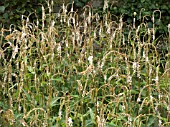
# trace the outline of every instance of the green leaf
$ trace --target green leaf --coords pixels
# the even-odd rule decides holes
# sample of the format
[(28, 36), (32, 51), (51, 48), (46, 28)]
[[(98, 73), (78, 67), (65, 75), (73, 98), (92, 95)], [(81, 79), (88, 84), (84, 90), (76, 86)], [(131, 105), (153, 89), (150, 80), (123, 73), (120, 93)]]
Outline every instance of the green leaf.
[(142, 3), (146, 2), (144, 1), (146, 0), (141, 0)]
[(133, 89), (132, 91), (131, 89), (131, 94), (139, 94), (139, 92)]
[(93, 111), (90, 107), (89, 109), (90, 115), (92, 120), (95, 120), (95, 116)]
[(4, 19), (8, 19), (9, 15), (8, 17), (8, 13), (4, 13), (3, 15)]
[(83, 7), (85, 5), (81, 2), (77, 2), (76, 5), (78, 7)]
[(0, 12), (4, 13), (5, 9), (5, 6), (0, 6)]
[(53, 107), (57, 105), (57, 101), (61, 98), (59, 97), (55, 97), (55, 99), (54, 97), (50, 103), (50, 107)]
[(79, 98), (81, 96), (77, 95), (70, 95), (74, 98)]
[(7, 3), (3, 6), (5, 6), (6, 9), (9, 5), (9, 3)]
[(117, 127), (117, 125), (115, 124), (116, 123), (112, 121), (111, 124), (110, 122), (108, 127)]
[(94, 126), (95, 123), (94, 122), (90, 120), (86, 120), (86, 127), (90, 127)]
[(62, 77), (58, 77), (50, 79), (53, 81), (61, 82), (62, 83), (66, 83), (64, 82)]
[(31, 98), (29, 94), (26, 92), (28, 91), (26, 91), (23, 89), (22, 89), (25, 94), (27, 99), (30, 100), (31, 100)]
[(168, 6), (166, 5), (161, 6), (162, 9), (169, 10)]
[(86, 3), (87, 2), (90, 0), (82, 0), (82, 2)]
[(27, 67), (30, 73), (31, 72), (33, 74), (35, 74), (35, 72), (33, 68), (34, 67), (28, 66)]
[(155, 121), (157, 121), (155, 117), (151, 116), (150, 118), (149, 116), (148, 125), (146, 126), (150, 127), (154, 125)]

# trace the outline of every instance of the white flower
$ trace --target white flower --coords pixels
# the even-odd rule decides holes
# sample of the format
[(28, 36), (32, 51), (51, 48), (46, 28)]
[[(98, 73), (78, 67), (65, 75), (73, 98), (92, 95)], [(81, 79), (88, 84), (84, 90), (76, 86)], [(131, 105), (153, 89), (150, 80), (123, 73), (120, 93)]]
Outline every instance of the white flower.
[(96, 38), (96, 31), (94, 31), (94, 38)]
[(170, 111), (170, 105), (168, 105), (167, 108), (168, 111)]
[(133, 69), (135, 70), (137, 67), (138, 63), (137, 62), (133, 62)]
[(159, 94), (158, 97), (160, 100), (162, 96)]
[(140, 102), (142, 100), (139, 98), (137, 98), (137, 102)]
[(159, 127), (161, 127), (162, 123), (162, 122), (159, 118)]
[(158, 82), (159, 81), (159, 77), (157, 76), (156, 75), (155, 81)]
[(100, 67), (102, 69), (104, 65), (105, 60), (104, 59)]
[(125, 110), (125, 105), (122, 105), (122, 110)]
[(136, 12), (133, 13), (135, 17), (137, 14)]
[(168, 28), (170, 29), (170, 24), (168, 24)]
[(107, 30), (107, 33), (110, 34), (110, 25)]
[(151, 94), (150, 96), (151, 102), (153, 100), (153, 96)]
[(132, 126), (132, 119), (129, 115), (128, 119), (129, 123), (129, 126)]
[(53, 19), (51, 23), (51, 28), (53, 28), (55, 24), (55, 21)]
[(98, 100), (96, 106), (99, 107), (99, 103)]
[(58, 48), (57, 46), (58, 55), (62, 54), (61, 53), (61, 45), (59, 44)]
[(143, 58), (146, 58), (146, 55), (144, 50), (143, 53)]
[(18, 52), (18, 45), (16, 45), (15, 49), (14, 47), (14, 51), (12, 57), (14, 60), (15, 58), (15, 57)]
[(64, 4), (64, 2), (62, 7), (64, 14), (68, 13), (67, 12), (67, 10)]
[(132, 78), (133, 77), (129, 76), (127, 78), (127, 83), (132, 83)]
[(89, 56), (88, 59), (89, 63), (92, 64), (93, 62), (93, 56)]
[(146, 62), (148, 62), (149, 61), (148, 56), (146, 58)]
[(99, 35), (101, 35), (101, 27), (99, 30)]
[(104, 1), (104, 5), (103, 10), (105, 11), (108, 7), (108, 1), (106, 0)]
[(62, 22), (62, 19), (59, 21)]
[(62, 111), (59, 111), (58, 114), (58, 116), (61, 120), (62, 116)]
[(73, 12), (73, 6), (74, 2), (73, 0), (72, 5), (71, 12)]
[(106, 82), (107, 78), (107, 75), (104, 75), (104, 79)]
[(68, 123), (69, 127), (72, 127), (73, 126), (73, 122), (71, 117), (68, 118)]
[(91, 17), (89, 17), (91, 16), (87, 17), (88, 24), (92, 23), (91, 22)]
[(130, 117), (128, 117), (128, 121), (131, 122), (132, 122), (132, 118)]
[(19, 104), (18, 110), (21, 111), (22, 108)]
[(21, 39), (22, 40), (25, 38), (26, 34), (25, 32), (22, 32)]
[(101, 122), (102, 127), (106, 126), (105, 125), (106, 120), (104, 118), (101, 120), (102, 124)]

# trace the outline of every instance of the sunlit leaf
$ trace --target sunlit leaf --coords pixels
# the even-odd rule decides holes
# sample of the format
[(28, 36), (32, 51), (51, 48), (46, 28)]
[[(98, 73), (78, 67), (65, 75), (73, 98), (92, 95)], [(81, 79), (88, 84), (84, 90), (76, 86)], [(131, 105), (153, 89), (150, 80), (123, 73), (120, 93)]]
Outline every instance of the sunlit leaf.
[(35, 74), (35, 72), (33, 68), (34, 67), (28, 66), (27, 67), (30, 73), (31, 72), (33, 74)]
[(3, 13), (4, 13), (5, 9), (5, 6), (0, 6), (0, 12)]
[(55, 107), (53, 106), (59, 105), (57, 102), (60, 98), (61, 97), (56, 97), (52, 99), (50, 103), (50, 107)]

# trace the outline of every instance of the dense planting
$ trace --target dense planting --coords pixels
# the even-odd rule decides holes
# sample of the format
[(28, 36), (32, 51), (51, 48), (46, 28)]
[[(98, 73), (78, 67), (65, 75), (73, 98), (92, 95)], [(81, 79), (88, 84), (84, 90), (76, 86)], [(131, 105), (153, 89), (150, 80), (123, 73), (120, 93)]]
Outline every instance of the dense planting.
[[(42, 19), (37, 18), (33, 24), (28, 17), (22, 17), (21, 26), (19, 30), (11, 24), (10, 29), (1, 29), (0, 54), (0, 116), (0, 126), (33, 126), (38, 127), (42, 126), (83, 127), (120, 127), (124, 126), (131, 127), (141, 127), (145, 126), (150, 127), (156, 126), (163, 127), (170, 126), (170, 64), (169, 62), (170, 24), (165, 27), (169, 30), (166, 35), (156, 35), (157, 24), (155, 22), (155, 17), (151, 17), (153, 26), (148, 28), (147, 22), (141, 22), (136, 24), (135, 16), (131, 24), (123, 21), (123, 17), (117, 17), (108, 11), (108, 3), (105, 1), (102, 14), (94, 13), (91, 7), (85, 6), (81, 15), (75, 12), (73, 8), (68, 12), (64, 3), (59, 13), (55, 14), (51, 12), (52, 3), (48, 3), (49, 12), (46, 12), (42, 5)], [(158, 10), (153, 10), (153, 15), (162, 12)], [(159, 45), (164, 42), (162, 47)]]

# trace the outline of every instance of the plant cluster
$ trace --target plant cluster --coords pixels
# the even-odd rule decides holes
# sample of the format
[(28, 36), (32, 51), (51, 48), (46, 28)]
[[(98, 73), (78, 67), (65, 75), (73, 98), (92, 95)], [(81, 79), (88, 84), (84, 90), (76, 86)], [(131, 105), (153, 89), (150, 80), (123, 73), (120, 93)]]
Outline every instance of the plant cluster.
[[(110, 4), (109, 8), (112, 14), (119, 15), (124, 14), (124, 21), (130, 24), (132, 24), (133, 20), (134, 16), (135, 17), (137, 22), (135, 22), (139, 25), (142, 21), (146, 21), (149, 28), (153, 28), (152, 17), (155, 17), (155, 24), (157, 24), (157, 28), (156, 29), (159, 35), (164, 34), (165, 34), (169, 31), (168, 30), (166, 26), (169, 24), (170, 18), (170, 4), (168, 0), (142, 0), (138, 1), (134, 0), (126, 0), (120, 1), (118, 0), (118, 1), (111, 4)], [(156, 10), (160, 10), (161, 12), (161, 14), (157, 13), (156, 12), (154, 16), (152, 12)], [(135, 12), (136, 12), (136, 15), (132, 14)], [(160, 16), (162, 20), (159, 20), (159, 18)]]
[[(170, 55), (169, 51), (170, 33), (170, 23), (168, 26), (168, 35), (164, 38), (166, 42), (167, 48), (166, 52), (160, 53), (157, 49), (157, 41), (159, 37), (155, 36), (156, 25), (153, 20), (153, 28), (148, 28), (146, 22), (141, 22), (138, 26), (134, 25), (130, 25), (123, 21), (123, 17), (117, 17), (108, 11), (108, 2), (104, 3), (102, 18), (98, 13), (94, 13), (91, 7), (85, 6), (81, 18), (73, 8), (73, 3), (71, 10), (67, 12), (67, 7), (63, 4), (62, 8), (59, 13), (55, 14), (50, 11), (54, 3), (47, 2), (49, 13), (47, 13), (42, 5), (42, 19), (37, 18), (33, 24), (28, 17), (22, 18), (20, 31), (11, 25), (10, 29), (1, 29), (0, 38), (0, 116), (0, 126), (50, 126), (73, 127), (71, 126), (94, 127), (120, 127), (124, 126), (131, 127), (137, 127), (170, 126), (170, 65), (169, 61)], [(4, 33), (10, 33), (6, 37)], [(153, 15), (152, 19), (156, 20)], [(133, 20), (133, 24), (137, 20)]]
[[(3, 0), (3, 2), (0, 2), (0, 30), (3, 26), (5, 28), (9, 28), (10, 24), (14, 24), (19, 27), (20, 27), (21, 21), (21, 15), (30, 15), (28, 14), (33, 13), (35, 12), (37, 16), (39, 16), (41, 12), (41, 5), (42, 3), (45, 7), (46, 3), (45, 0), (21, 0), (23, 1), (19, 0)], [(35, 18), (35, 14), (34, 16), (32, 15), (33, 17), (31, 18)]]

